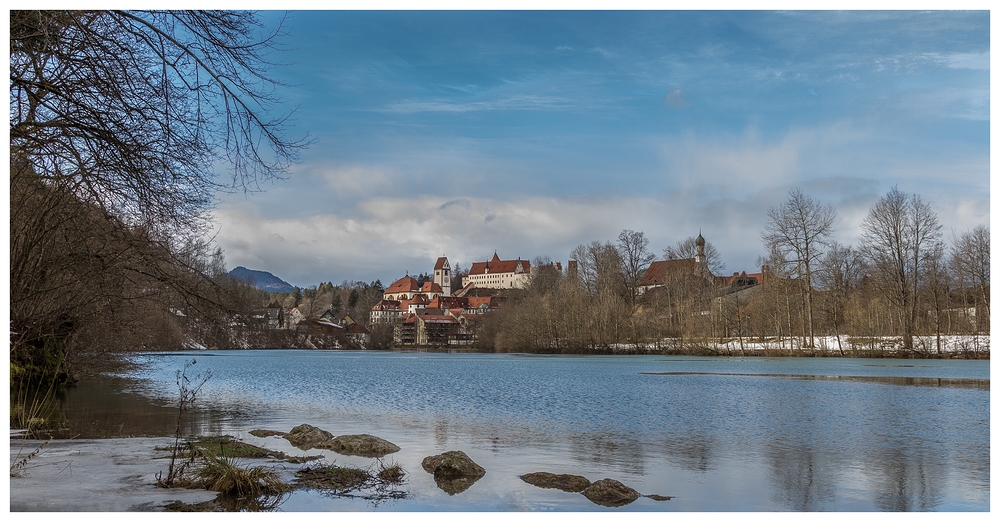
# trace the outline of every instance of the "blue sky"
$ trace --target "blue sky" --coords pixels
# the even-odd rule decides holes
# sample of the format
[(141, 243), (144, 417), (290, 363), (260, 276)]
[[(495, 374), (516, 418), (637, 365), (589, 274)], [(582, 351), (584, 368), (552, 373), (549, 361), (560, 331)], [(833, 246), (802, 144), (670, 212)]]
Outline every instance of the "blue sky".
[(784, 201), (794, 186), (838, 210), (837, 240), (854, 245), (869, 206), (893, 186), (922, 195), (937, 212), (947, 238), (989, 221), (989, 13), (979, 12), (479, 11), (308, 11), (287, 14), (284, 63), (274, 74), (291, 85), (278, 93), (297, 109), (289, 135), (316, 139), (286, 180), (263, 186), (264, 193), (224, 196), (215, 212), (218, 244), (225, 250), (228, 266), (267, 270), (300, 287), (345, 280), (394, 280), (406, 273), (429, 272), (440, 254), (465, 267), (498, 253), (503, 258), (546, 256), (565, 262), (574, 246), (594, 240), (614, 240), (623, 228), (645, 232), (654, 253), (700, 231), (721, 253), (727, 271), (756, 270), (767, 209)]

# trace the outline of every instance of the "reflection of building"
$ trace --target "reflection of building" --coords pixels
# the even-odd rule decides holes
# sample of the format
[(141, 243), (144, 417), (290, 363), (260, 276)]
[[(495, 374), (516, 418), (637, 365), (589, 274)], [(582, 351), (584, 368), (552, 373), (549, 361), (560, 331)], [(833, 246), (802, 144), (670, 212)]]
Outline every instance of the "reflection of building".
[(503, 260), (495, 253), (490, 261), (473, 263), (468, 275), (464, 277), (464, 282), (479, 288), (492, 288), (499, 289), (522, 288), (527, 287), (530, 280), (530, 263), (526, 260)]

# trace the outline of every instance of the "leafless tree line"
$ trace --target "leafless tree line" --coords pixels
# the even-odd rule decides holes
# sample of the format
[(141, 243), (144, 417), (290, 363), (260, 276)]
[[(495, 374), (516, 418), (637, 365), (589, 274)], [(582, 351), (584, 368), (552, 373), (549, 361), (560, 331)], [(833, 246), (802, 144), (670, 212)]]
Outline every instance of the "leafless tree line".
[[(616, 242), (595, 241), (575, 247), (570, 256), (578, 264), (576, 273), (534, 272), (531, 287), (514, 295), (509, 305), (493, 314), (484, 326), (480, 342), (496, 350), (557, 352), (684, 347), (688, 353), (721, 345), (742, 347), (751, 342), (762, 342), (789, 350), (835, 350), (842, 353), (893, 346), (905, 352), (941, 353), (944, 335), (978, 336), (989, 333), (989, 227), (982, 225), (960, 234), (946, 244), (935, 213), (921, 196), (893, 189), (873, 204), (862, 224), (862, 236), (857, 247), (834, 242), (836, 211), (795, 188), (784, 203), (771, 209), (761, 237), (766, 253), (757, 260), (764, 280), (754, 287), (679, 271), (668, 274), (667, 280), (649, 290), (638, 287), (645, 268), (655, 259), (642, 232), (623, 231)], [(661, 259), (689, 259), (695, 256), (695, 237), (688, 237), (665, 249)], [(709, 242), (704, 248), (712, 273), (722, 271), (719, 253)], [(835, 345), (817, 343), (817, 337), (833, 337)]]

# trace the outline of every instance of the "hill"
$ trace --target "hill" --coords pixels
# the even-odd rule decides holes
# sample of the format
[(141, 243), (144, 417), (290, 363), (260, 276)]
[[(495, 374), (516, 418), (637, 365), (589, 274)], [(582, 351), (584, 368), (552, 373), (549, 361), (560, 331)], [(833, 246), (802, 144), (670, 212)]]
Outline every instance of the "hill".
[(248, 269), (242, 266), (239, 266), (230, 271), (230, 275), (239, 279), (246, 281), (252, 286), (264, 291), (271, 292), (290, 292), (294, 289), (292, 285), (272, 274), (270, 272)]

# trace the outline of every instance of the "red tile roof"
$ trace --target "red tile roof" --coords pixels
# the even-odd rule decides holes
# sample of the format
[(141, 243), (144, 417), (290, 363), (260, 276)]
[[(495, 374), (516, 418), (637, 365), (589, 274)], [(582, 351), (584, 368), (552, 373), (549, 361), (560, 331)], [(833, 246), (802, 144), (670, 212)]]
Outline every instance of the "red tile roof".
[(398, 280), (388, 287), (384, 292), (385, 293), (414, 292), (419, 291), (419, 286), (414, 278), (409, 276), (405, 276)]
[(695, 258), (688, 258), (686, 259), (676, 259), (652, 262), (639, 283), (640, 286), (648, 286), (662, 284), (680, 275), (689, 275), (694, 273), (697, 266)]
[(442, 293), (443, 291), (440, 285), (431, 281), (426, 281), (421, 288), (420, 291), (424, 293)]
[(395, 310), (399, 309), (400, 305), (400, 301), (392, 300), (380, 300), (372, 307), (372, 311), (378, 311)]
[(434, 265), (434, 270), (439, 270), (443, 269), (444, 265), (447, 261), (447, 257), (439, 257), (436, 262), (435, 267)]
[(482, 304), (486, 304), (488, 308), (497, 308), (503, 300), (503, 298), (495, 296), (489, 297), (469, 297), (467, 309), (478, 309)]
[(475, 262), (470, 269), (469, 275), (475, 275), (486, 274), (487, 267), (490, 273), (514, 273), (517, 265), (521, 263), (524, 273), (530, 273), (530, 262), (526, 260), (500, 260), (496, 253), (489, 262)]
[(468, 303), (468, 299), (466, 298), (451, 296), (437, 296), (428, 303), (427, 308), (438, 309), (464, 309)]
[(443, 315), (426, 314), (419, 317), (425, 323), (451, 323), (453, 324), (458, 323), (458, 320), (453, 316), (449, 314)]

